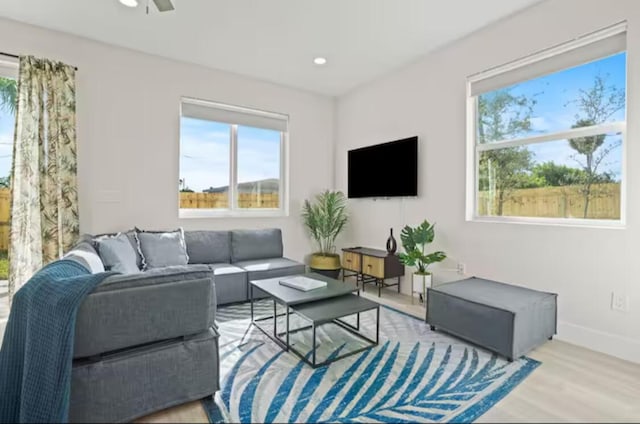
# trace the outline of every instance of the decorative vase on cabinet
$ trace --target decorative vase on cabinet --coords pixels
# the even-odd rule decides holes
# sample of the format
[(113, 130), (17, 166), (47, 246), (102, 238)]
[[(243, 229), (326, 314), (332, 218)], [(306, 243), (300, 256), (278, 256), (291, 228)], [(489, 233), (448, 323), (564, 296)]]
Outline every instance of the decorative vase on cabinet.
[(395, 254), (395, 253), (397, 249), (397, 243), (393, 235), (393, 228), (391, 228), (390, 231), (390, 235), (388, 239), (387, 238), (386, 249), (389, 255)]

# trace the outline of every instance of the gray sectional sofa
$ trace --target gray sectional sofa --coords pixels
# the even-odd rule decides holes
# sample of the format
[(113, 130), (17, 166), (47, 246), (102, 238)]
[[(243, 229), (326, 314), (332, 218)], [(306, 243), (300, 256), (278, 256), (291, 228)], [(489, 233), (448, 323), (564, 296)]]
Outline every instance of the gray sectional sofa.
[[(71, 422), (124, 422), (175, 405), (213, 395), (219, 388), (218, 334), (215, 323), (216, 305), (247, 301), (249, 280), (304, 273), (305, 265), (283, 257), (282, 235), (279, 229), (266, 230), (186, 231), (183, 236), (188, 258), (187, 264), (153, 268), (145, 271), (138, 239), (132, 232), (126, 233), (135, 251), (135, 272), (110, 276), (85, 299), (78, 312), (76, 324), (69, 418)], [(64, 257), (81, 263), (93, 272), (100, 271), (104, 264), (96, 259), (99, 255), (96, 241), (109, 235), (86, 236)]]
[[(300, 274), (306, 272), (304, 264), (283, 257), (283, 247), (281, 231), (277, 229), (262, 230), (202, 231), (186, 231), (184, 235), (190, 264), (206, 264), (213, 270), (216, 289), (217, 302), (220, 305), (249, 300), (249, 281), (289, 275)], [(254, 292), (254, 296), (262, 296), (258, 293)]]

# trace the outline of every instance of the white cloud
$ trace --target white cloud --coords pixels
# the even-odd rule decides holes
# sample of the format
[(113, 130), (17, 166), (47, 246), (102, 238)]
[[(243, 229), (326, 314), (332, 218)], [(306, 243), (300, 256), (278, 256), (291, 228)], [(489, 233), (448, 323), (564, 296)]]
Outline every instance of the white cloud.
[[(187, 185), (190, 189), (199, 192), (210, 187), (216, 187), (228, 185), (229, 181), (230, 141), (230, 125), (191, 119), (183, 119), (181, 127), (180, 178), (185, 179)], [(239, 182), (253, 181), (268, 178), (278, 178), (280, 169), (279, 164), (280, 157), (279, 134), (272, 131), (245, 127), (239, 127), (238, 138), (238, 178)]]
[(246, 182), (270, 178), (278, 178), (280, 170), (280, 150), (279, 143), (267, 142), (257, 139), (246, 138), (239, 140), (238, 153), (238, 178), (239, 182)]
[(547, 119), (549, 123), (549, 130), (557, 131), (570, 129), (575, 123), (575, 114), (567, 113), (563, 113), (561, 114), (556, 114), (551, 116)]
[(199, 192), (207, 188), (212, 187), (227, 185), (229, 181), (229, 143), (227, 134), (227, 139), (203, 138), (188, 136), (183, 136), (181, 140), (180, 159), (180, 178), (185, 180), (187, 186), (192, 189)]
[(566, 113), (560, 114), (550, 114), (542, 116), (535, 116), (530, 119), (532, 132), (537, 133), (547, 133), (555, 131), (561, 131), (569, 129), (575, 122), (575, 118), (572, 114)]
[[(531, 145), (527, 148), (535, 154), (534, 159), (535, 163), (553, 162), (559, 165), (565, 165), (574, 168), (580, 168), (580, 164), (576, 160), (584, 160), (584, 156), (580, 155), (570, 147), (568, 141), (562, 140), (560, 141), (549, 142)], [(619, 177), (621, 171), (621, 157), (622, 151), (620, 147), (612, 149), (600, 166), (598, 172), (610, 172)], [(596, 154), (602, 152), (605, 147), (610, 148), (619, 142), (620, 137), (608, 137), (604, 146), (599, 149)]]
[[(229, 181), (229, 135), (225, 133), (204, 133), (201, 135), (183, 134), (181, 139), (180, 160), (180, 178), (185, 180), (187, 186), (198, 193), (207, 188), (228, 185)], [(279, 167), (280, 153), (279, 144), (245, 137), (239, 140), (238, 153), (238, 182), (244, 182), (279, 177)]]
[(544, 117), (539, 116), (537, 117), (533, 117), (530, 119), (532, 132), (533, 131), (538, 132), (547, 132), (550, 128), (549, 124), (548, 123)]

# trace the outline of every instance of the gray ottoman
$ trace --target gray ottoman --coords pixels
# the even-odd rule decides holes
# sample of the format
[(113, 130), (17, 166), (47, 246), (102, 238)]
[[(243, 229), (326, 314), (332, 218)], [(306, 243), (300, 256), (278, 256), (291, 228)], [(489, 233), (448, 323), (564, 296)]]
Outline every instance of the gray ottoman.
[(431, 325), (432, 330), (440, 329), (513, 360), (525, 354), (556, 334), (557, 304), (557, 295), (488, 280), (473, 277), (468, 279), (444, 284), (427, 290), (427, 298), (426, 321)]

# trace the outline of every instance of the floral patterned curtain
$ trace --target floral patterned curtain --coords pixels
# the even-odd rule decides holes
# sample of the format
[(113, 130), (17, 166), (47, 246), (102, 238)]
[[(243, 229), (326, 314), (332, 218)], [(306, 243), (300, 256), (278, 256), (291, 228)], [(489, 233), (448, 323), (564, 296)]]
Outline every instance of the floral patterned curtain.
[(75, 243), (79, 234), (79, 220), (78, 216), (75, 100), (75, 68), (63, 64), (29, 56), (20, 58), (16, 122), (11, 179), (12, 196), (11, 209), (11, 236), (9, 250), (9, 298), (43, 265), (57, 259)]

